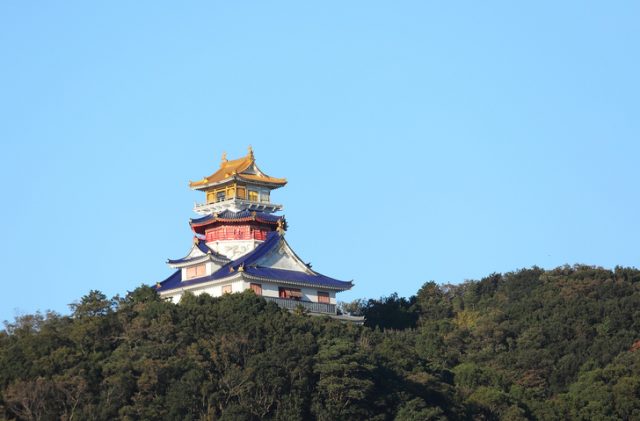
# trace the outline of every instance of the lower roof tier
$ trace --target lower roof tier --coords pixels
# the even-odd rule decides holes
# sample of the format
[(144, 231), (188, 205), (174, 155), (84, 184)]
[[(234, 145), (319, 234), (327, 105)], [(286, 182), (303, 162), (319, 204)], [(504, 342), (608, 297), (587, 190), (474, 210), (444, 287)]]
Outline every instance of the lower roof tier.
[(190, 226), (195, 233), (204, 235), (207, 230), (223, 225), (244, 225), (248, 224), (254, 226), (269, 230), (275, 230), (276, 227), (281, 226), (286, 230), (286, 222), (284, 216), (273, 215), (269, 213), (244, 210), (237, 212), (225, 211), (190, 220)]
[(259, 267), (249, 267), (240, 272), (231, 273), (227, 273), (222, 276), (217, 272), (211, 275), (205, 277), (187, 280), (182, 281), (182, 271), (178, 270), (165, 280), (157, 284), (155, 288), (157, 292), (162, 292), (174, 290), (189, 289), (189, 287), (202, 286), (206, 284), (243, 279), (249, 282), (265, 282), (277, 284), (326, 289), (340, 291), (352, 289), (353, 283), (336, 280), (332, 278), (317, 274), (312, 275), (300, 272), (287, 270)]
[(192, 279), (182, 280), (182, 270), (178, 270), (165, 280), (156, 285), (156, 291), (161, 292), (199, 286), (205, 284), (235, 280), (240, 278), (252, 281), (270, 282), (280, 284), (314, 287), (341, 291), (350, 289), (353, 285), (352, 281), (346, 282), (331, 278), (311, 270), (308, 266), (300, 262), (297, 270), (291, 270), (273, 267), (269, 263), (274, 255), (286, 250), (299, 262), (299, 258), (291, 250), (281, 233), (276, 231), (269, 233), (265, 241), (259, 245), (252, 251), (234, 260), (223, 265), (210, 275)]

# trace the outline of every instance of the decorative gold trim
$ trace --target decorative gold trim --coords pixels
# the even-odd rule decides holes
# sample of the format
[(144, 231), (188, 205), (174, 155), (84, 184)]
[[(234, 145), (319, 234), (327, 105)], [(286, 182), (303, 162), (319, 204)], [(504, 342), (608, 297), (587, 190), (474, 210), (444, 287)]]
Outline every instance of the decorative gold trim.
[(253, 149), (249, 146), (247, 156), (231, 161), (227, 159), (226, 153), (223, 153), (223, 157), (218, 171), (209, 176), (205, 176), (201, 180), (189, 183), (190, 187), (196, 188), (212, 183), (223, 182), (232, 175), (236, 175), (240, 179), (244, 178), (249, 181), (271, 184), (276, 188), (286, 184), (286, 179), (282, 179), (271, 177), (263, 173), (257, 174), (243, 174), (243, 172), (255, 164), (255, 159)]
[(282, 219), (278, 219), (277, 224), (277, 226), (276, 230), (280, 235), (284, 235), (285, 231), (284, 225), (282, 221)]

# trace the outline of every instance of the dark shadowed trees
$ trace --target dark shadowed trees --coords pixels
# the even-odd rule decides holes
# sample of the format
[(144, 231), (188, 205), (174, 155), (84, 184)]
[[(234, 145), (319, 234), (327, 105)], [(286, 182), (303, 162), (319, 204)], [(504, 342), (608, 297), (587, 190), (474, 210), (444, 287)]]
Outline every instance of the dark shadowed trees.
[(0, 331), (0, 419), (33, 420), (190, 419), (211, 420), (410, 420), (475, 419), (479, 420), (640, 419), (640, 271), (630, 268), (605, 269), (580, 265), (545, 271), (535, 267), (455, 285), (424, 284), (414, 297), (404, 298), (395, 294), (375, 300), (358, 300), (342, 307), (343, 311), (367, 315), (366, 326), (347, 324), (326, 318), (288, 312), (250, 292), (219, 297), (185, 295), (178, 306), (161, 300), (152, 288), (143, 286), (122, 297), (109, 298), (94, 290), (72, 305), (70, 317), (52, 313), (21, 316)]

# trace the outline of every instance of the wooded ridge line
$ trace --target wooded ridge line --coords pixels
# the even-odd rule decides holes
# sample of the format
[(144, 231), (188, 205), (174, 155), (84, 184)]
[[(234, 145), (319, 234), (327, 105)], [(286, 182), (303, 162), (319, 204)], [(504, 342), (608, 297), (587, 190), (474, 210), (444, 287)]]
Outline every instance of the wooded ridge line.
[(184, 420), (468, 420), (640, 419), (640, 270), (620, 267), (611, 270), (577, 264), (548, 270), (534, 267), (449, 286), (427, 281), (414, 296), (406, 298), (393, 294), (387, 297), (343, 303), (340, 310), (367, 317), (364, 326), (284, 310), (249, 291), (220, 297), (185, 295), (178, 305), (162, 301), (151, 287), (142, 286), (122, 297), (109, 298), (94, 290), (71, 305), (71, 315), (49, 313), (20, 316), (0, 330), (0, 419), (45, 420), (179, 419)]

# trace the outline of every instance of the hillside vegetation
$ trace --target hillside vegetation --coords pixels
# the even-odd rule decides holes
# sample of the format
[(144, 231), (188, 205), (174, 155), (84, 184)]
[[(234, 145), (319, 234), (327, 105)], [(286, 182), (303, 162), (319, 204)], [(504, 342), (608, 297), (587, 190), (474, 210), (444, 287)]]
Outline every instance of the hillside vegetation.
[(160, 300), (152, 288), (142, 286), (123, 298), (110, 299), (94, 290), (72, 306), (72, 315), (40, 314), (19, 317), (0, 332), (0, 418), (34, 420), (174, 419), (179, 420), (410, 420), (463, 419), (547, 420), (568, 419), (595, 420), (640, 419), (640, 271), (629, 268), (604, 269), (585, 266), (566, 267), (546, 271), (535, 267), (455, 285), (424, 284), (414, 297), (402, 298), (394, 294), (377, 300), (360, 300), (343, 306), (343, 310), (366, 315), (365, 327), (289, 312), (248, 292), (216, 298), (186, 295), (178, 306)]

